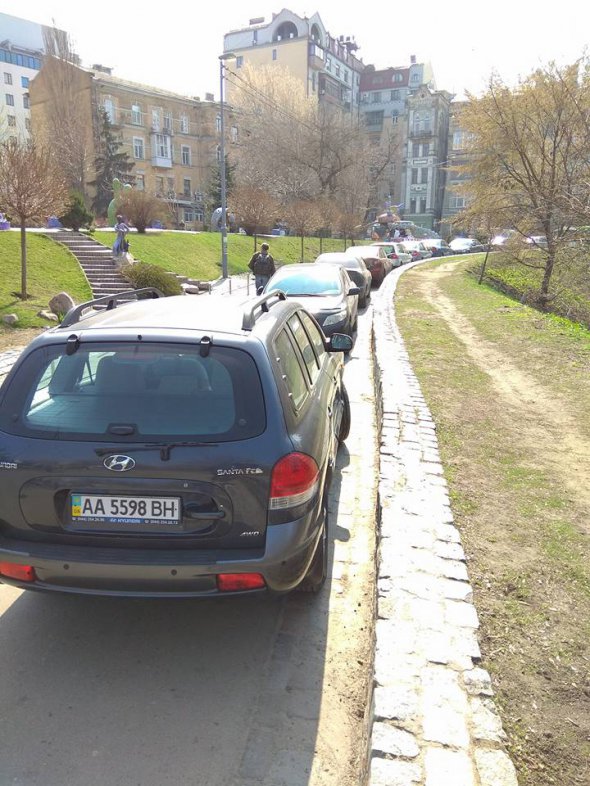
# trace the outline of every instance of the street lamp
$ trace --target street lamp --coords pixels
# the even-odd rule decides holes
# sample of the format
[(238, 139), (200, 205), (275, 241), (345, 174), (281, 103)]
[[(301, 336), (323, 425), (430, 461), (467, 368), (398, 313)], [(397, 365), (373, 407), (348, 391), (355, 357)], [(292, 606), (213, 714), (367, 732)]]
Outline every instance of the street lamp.
[(219, 56), (220, 68), (220, 132), (221, 136), (220, 155), (221, 209), (222, 271), (222, 276), (225, 280), (228, 275), (227, 240), (227, 212), (226, 179), (225, 144), (224, 117), (224, 62), (237, 58), (234, 53), (229, 52)]

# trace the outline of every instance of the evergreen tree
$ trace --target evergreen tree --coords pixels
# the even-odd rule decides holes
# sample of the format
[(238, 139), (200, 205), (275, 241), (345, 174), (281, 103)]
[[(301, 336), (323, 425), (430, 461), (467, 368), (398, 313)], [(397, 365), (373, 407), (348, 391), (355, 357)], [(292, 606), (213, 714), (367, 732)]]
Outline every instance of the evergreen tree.
[[(206, 198), (207, 208), (212, 211), (221, 206), (221, 166), (217, 164), (211, 168), (209, 181), (207, 185)], [(234, 183), (234, 177), (235, 165), (230, 165), (226, 154), (226, 194), (228, 199)]]
[(119, 178), (124, 184), (131, 180), (129, 174), (134, 166), (127, 153), (120, 151), (121, 143), (113, 131), (113, 127), (105, 110), (99, 109), (99, 123), (97, 145), (98, 154), (95, 159), (95, 166), (96, 178), (91, 184), (97, 189), (92, 205), (95, 214), (102, 217), (107, 215), (108, 206), (113, 196), (113, 178)]

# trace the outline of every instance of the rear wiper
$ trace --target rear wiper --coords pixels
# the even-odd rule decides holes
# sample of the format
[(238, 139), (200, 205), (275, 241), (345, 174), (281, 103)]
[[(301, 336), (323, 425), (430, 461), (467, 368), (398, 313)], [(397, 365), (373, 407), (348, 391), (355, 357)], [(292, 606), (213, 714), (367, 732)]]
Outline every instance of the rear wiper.
[(136, 448), (132, 443), (106, 448), (97, 448), (95, 451), (98, 456), (100, 456), (119, 451), (141, 452), (155, 450), (160, 450), (160, 457), (162, 461), (168, 461), (170, 458), (170, 453), (173, 448), (180, 447), (218, 447), (220, 443), (208, 442), (184, 441), (186, 442), (160, 443), (149, 443)]

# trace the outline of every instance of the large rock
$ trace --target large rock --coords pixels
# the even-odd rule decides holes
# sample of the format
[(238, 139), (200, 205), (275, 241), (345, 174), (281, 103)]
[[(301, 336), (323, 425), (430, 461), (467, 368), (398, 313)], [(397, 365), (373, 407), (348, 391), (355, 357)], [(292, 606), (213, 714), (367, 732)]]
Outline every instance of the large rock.
[(2, 322), (8, 325), (15, 325), (19, 320), (17, 315), (15, 314), (7, 314), (2, 316)]
[(55, 314), (60, 314), (65, 315), (69, 310), (75, 306), (75, 303), (71, 296), (65, 292), (61, 292), (52, 298), (49, 302), (49, 310)]

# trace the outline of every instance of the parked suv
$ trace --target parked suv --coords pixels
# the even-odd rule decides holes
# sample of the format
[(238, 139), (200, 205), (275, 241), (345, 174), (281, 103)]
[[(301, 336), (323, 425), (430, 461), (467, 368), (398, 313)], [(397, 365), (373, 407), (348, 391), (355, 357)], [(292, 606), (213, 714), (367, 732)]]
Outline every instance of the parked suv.
[(126, 303), (111, 295), (70, 310), (59, 327), (46, 331), (27, 347), (0, 388), (0, 580), (18, 587), (39, 590), (134, 596), (204, 596), (251, 591), (319, 590), (327, 573), (328, 494), (338, 446), (348, 435), (351, 410), (342, 378), (344, 350), (351, 349), (351, 338), (337, 334), (326, 340), (316, 321), (297, 303), (276, 292), (240, 304), (219, 298), (157, 297)]

